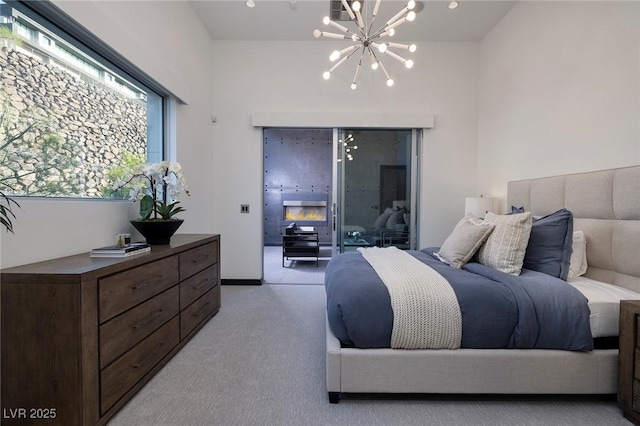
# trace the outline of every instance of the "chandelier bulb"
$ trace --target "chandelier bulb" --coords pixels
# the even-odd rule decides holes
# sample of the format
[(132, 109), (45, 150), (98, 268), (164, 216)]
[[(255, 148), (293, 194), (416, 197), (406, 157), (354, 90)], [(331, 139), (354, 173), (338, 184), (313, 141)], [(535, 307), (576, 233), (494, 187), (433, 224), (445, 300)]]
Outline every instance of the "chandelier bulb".
[(329, 25), (331, 21), (329, 17), (327, 16), (326, 15), (323, 19), (323, 24), (325, 25)]
[(377, 70), (378, 68), (378, 64), (377, 62), (373, 62), (371, 66), (372, 70)]
[(414, 63), (413, 60), (408, 60), (406, 61), (405, 62), (405, 67), (409, 69), (413, 67)]
[(387, 83), (388, 88), (389, 87), (392, 87), (394, 83), (393, 79), (389, 78), (386, 83)]
[(410, 45), (408, 50), (412, 53), (413, 53), (417, 50), (417, 46), (414, 44), (412, 44)]
[(330, 78), (331, 74), (329, 71), (325, 71), (323, 74), (323, 78), (326, 80), (328, 80)]
[(415, 8), (416, 4), (417, 3), (413, 0), (410, 0), (407, 5), (407, 9), (412, 10)]
[(391, 37), (395, 35), (395, 29), (391, 28), (392, 29), (388, 30), (388, 35)]
[(319, 38), (322, 34), (322, 32), (321, 31), (316, 29), (316, 30), (313, 31), (313, 34), (315, 38)]
[(378, 48), (379, 52), (384, 53), (387, 49), (388, 48), (387, 44), (383, 43), (378, 46)]
[(411, 11), (407, 14), (406, 19), (407, 21), (411, 21), (415, 20), (416, 14), (414, 11)]
[(361, 5), (360, 1), (357, 0), (353, 2), (351, 6), (353, 11), (356, 12), (360, 11), (361, 9)]
[(337, 51), (333, 51), (329, 58), (331, 62), (335, 62), (340, 56), (340, 52), (336, 50)]

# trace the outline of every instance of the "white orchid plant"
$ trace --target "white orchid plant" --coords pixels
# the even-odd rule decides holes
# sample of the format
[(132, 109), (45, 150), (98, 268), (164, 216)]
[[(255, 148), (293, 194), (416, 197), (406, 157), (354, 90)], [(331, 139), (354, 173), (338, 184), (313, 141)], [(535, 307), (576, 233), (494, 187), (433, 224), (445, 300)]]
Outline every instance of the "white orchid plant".
[(178, 205), (177, 199), (182, 192), (190, 196), (187, 183), (181, 169), (181, 165), (176, 162), (163, 161), (159, 163), (149, 163), (135, 167), (114, 183), (113, 188), (114, 192), (124, 188), (129, 188), (129, 199), (140, 201), (140, 221), (155, 221), (178, 220), (173, 216), (186, 210)]

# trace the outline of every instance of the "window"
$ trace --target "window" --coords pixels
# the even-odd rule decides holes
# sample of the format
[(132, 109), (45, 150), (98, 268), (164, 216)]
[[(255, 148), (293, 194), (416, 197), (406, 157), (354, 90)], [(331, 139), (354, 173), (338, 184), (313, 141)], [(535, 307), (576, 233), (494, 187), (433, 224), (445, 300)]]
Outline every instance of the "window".
[(92, 198), (117, 198), (110, 189), (114, 180), (123, 173), (123, 165), (163, 160), (165, 103), (167, 92), (123, 58), (76, 24), (49, 2), (0, 1), (0, 190), (9, 196), (42, 196)]

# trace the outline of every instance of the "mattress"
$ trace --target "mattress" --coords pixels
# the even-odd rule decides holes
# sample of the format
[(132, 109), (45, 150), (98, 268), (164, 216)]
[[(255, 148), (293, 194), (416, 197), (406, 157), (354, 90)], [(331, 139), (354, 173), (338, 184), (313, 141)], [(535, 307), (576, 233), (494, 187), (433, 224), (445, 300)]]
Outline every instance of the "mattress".
[(620, 300), (640, 300), (640, 293), (627, 289), (581, 276), (582, 277), (570, 278), (566, 281), (582, 293), (588, 299), (588, 305), (591, 311), (590, 318), (591, 333), (594, 338), (605, 337), (618, 336), (619, 324), (619, 306)]

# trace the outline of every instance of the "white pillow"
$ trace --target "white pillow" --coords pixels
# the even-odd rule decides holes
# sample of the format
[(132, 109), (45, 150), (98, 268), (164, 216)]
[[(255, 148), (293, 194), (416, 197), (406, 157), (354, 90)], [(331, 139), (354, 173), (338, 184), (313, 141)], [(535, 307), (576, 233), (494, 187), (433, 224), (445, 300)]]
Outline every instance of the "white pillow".
[(530, 235), (532, 223), (532, 217), (531, 212), (527, 212), (518, 214), (502, 215), (497, 215), (489, 211), (485, 217), (485, 223), (491, 223), (495, 224), (495, 228), (485, 243), (480, 249), (478, 259), (480, 263), (506, 273), (514, 275), (519, 275), (521, 271)]
[(386, 208), (384, 212), (375, 220), (374, 225), (376, 229), (385, 227), (387, 222), (389, 218), (394, 212), (395, 211), (390, 208)]
[(572, 278), (580, 276), (586, 272), (588, 265), (587, 266), (586, 243), (586, 238), (583, 231), (574, 231), (573, 235), (572, 252), (570, 260), (570, 268), (568, 277)]
[(452, 232), (442, 245), (440, 249), (436, 254), (439, 259), (452, 266), (459, 269), (467, 263), (473, 256), (486, 240), (494, 229), (495, 225), (491, 223), (485, 223), (480, 219), (476, 218), (470, 213), (461, 220), (460, 220)]

